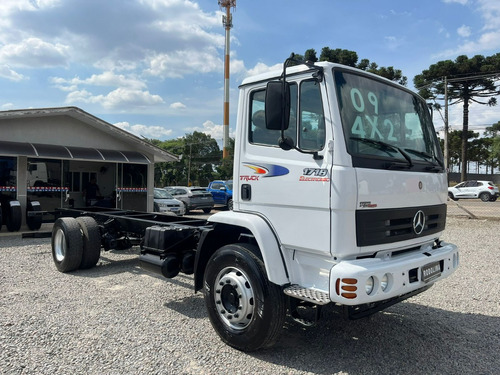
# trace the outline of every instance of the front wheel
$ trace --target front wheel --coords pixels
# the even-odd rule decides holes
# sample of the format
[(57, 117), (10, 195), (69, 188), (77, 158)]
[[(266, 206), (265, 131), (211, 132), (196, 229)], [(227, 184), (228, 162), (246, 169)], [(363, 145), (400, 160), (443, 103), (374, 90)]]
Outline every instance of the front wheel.
[(488, 193), (483, 192), (483, 193), (480, 194), (479, 197), (481, 200), (481, 201), (486, 202), (490, 201), (491, 197), (492, 196)]
[(255, 254), (257, 247), (247, 244), (231, 244), (221, 248), (213, 254), (207, 265), (204, 277), (204, 297), (207, 310), (212, 325), (218, 334), (225, 343), (239, 350), (250, 351), (272, 346), (278, 338), (282, 330), (286, 313), (285, 296), (279, 286), (270, 282), (267, 278), (263, 263)]

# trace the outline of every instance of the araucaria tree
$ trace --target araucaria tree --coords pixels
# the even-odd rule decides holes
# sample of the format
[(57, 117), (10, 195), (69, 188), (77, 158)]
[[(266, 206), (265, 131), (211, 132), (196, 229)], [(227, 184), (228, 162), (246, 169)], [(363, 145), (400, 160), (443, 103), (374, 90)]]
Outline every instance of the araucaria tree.
[(420, 95), (427, 99), (444, 101), (445, 88), (444, 79), (447, 79), (448, 97), (449, 105), (463, 103), (463, 121), (462, 136), (461, 159), (461, 181), (467, 180), (468, 145), (467, 138), (469, 123), (469, 106), (472, 102), (484, 105), (493, 106), (497, 104), (495, 96), (500, 95), (500, 91), (494, 82), (500, 77), (500, 53), (487, 57), (477, 55), (470, 59), (464, 55), (457, 57), (455, 61), (447, 60), (435, 63), (414, 78), (414, 83)]

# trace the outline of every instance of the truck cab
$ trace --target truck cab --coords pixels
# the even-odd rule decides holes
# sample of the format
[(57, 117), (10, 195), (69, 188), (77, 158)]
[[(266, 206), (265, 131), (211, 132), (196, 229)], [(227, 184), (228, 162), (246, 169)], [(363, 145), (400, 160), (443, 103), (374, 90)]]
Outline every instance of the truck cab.
[(457, 246), (440, 241), (446, 219), (447, 179), (440, 148), (426, 102), (408, 89), (382, 77), (341, 65), (322, 62), (296, 66), (246, 79), (240, 87), (234, 167), (234, 211), (217, 213), (208, 220), (215, 223), (253, 223), (253, 227), (269, 227), (268, 233), (255, 233), (269, 280), (284, 287), (285, 294), (317, 304), (332, 302), (350, 307), (354, 316), (362, 305), (377, 308), (424, 291), (435, 282), (453, 273), (459, 264)]

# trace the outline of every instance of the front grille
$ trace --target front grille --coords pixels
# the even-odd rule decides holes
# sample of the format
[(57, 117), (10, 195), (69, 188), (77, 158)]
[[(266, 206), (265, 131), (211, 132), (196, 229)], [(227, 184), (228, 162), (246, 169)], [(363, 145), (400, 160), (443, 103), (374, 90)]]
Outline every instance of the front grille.
[[(395, 209), (361, 210), (356, 211), (356, 227), (357, 245), (361, 247), (402, 241), (420, 237), (436, 233), (444, 230), (446, 218), (446, 204), (440, 205)], [(414, 217), (418, 211), (422, 211), (425, 216), (425, 225), (421, 233), (417, 234), (413, 227)]]

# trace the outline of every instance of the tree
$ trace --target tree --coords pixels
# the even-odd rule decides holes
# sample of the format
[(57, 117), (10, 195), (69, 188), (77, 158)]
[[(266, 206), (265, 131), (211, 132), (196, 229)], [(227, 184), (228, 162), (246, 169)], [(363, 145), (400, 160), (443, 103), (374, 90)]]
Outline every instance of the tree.
[(495, 86), (496, 77), (500, 71), (500, 53), (486, 58), (481, 55), (477, 55), (470, 59), (464, 55), (457, 57), (455, 61), (448, 60), (439, 62), (432, 65), (414, 78), (415, 87), (419, 90), (419, 94), (427, 99), (440, 100), (444, 100), (444, 96), (445, 90), (443, 78), (447, 76), (448, 86), (448, 99), (450, 105), (463, 103), (463, 136), (461, 142), (461, 181), (467, 180), (468, 148), (468, 144), (467, 139), (469, 119), (469, 106), (471, 102), (491, 106), (496, 105), (496, 97), (500, 92)]
[(210, 136), (196, 131), (181, 138), (162, 142), (157, 140), (152, 143), (174, 154), (179, 155), (181, 161), (175, 162), (161, 163), (157, 163), (155, 167), (155, 186), (181, 185), (201, 185), (206, 186), (214, 178), (215, 172), (215, 166), (221, 162), (222, 158), (222, 153), (215, 139)]
[(484, 136), (488, 141), (489, 149), (489, 153), (487, 161), (491, 168), (491, 173), (494, 173), (494, 168), (498, 168), (500, 165), (500, 120), (498, 122), (489, 127), (485, 128)]
[[(367, 59), (362, 59), (358, 64), (358, 56), (356, 52), (344, 49), (331, 49), (328, 47), (323, 47), (320, 57), (320, 61), (327, 61), (341, 64), (353, 67), (355, 67), (397, 82), (403, 85), (407, 85), (407, 77), (402, 75), (402, 71), (391, 66), (389, 67), (380, 67), (375, 63)], [(307, 50), (305, 55), (310, 54), (314, 51), (314, 57), (315, 55), (315, 50)]]

